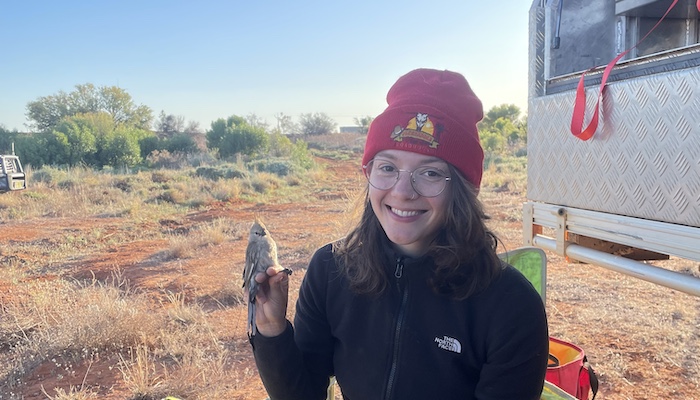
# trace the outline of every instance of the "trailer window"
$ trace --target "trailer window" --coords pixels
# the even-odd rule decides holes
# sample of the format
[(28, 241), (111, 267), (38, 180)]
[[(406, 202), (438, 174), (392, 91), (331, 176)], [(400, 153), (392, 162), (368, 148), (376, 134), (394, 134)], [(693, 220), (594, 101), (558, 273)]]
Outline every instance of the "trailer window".
[[(627, 59), (637, 58), (692, 45), (699, 43), (698, 22), (699, 15), (696, 5), (696, 0), (680, 0), (668, 15), (648, 37), (628, 54)], [(670, 0), (616, 0), (615, 12), (617, 17), (618, 30), (617, 51), (620, 52), (632, 47), (640, 41), (657, 23), (667, 10), (670, 4)]]
[[(597, 68), (586, 80), (588, 86), (599, 84), (604, 67), (619, 54), (629, 50), (609, 75), (607, 83), (685, 68), (700, 66), (700, 57), (695, 56), (700, 50), (700, 13), (697, 7), (697, 0), (679, 0), (665, 18), (661, 21), (673, 0), (534, 0), (538, 6), (533, 7), (532, 27), (536, 35), (531, 35), (531, 47), (533, 51), (533, 76), (537, 78), (531, 82), (538, 88), (538, 95), (551, 94), (576, 89), (581, 72)], [(660, 24), (652, 31), (650, 30), (661, 20)]]

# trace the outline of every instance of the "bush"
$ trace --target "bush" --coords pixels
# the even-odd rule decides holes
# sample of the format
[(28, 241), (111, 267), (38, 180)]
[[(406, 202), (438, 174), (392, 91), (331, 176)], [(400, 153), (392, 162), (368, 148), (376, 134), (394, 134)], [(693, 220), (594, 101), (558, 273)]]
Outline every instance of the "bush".
[(27, 179), (34, 183), (43, 183), (48, 186), (52, 186), (57, 184), (62, 181), (69, 179), (69, 173), (66, 171), (58, 168), (46, 166), (40, 169), (32, 171), (31, 175)]
[(158, 168), (179, 169), (187, 165), (187, 161), (185, 153), (172, 153), (167, 150), (155, 150), (149, 154), (146, 160), (148, 165), (152, 168)]
[(162, 201), (174, 204), (184, 204), (187, 200), (187, 194), (178, 188), (171, 188), (173, 189), (168, 189), (164, 192), (156, 197), (156, 200)]
[(272, 190), (280, 188), (282, 184), (281, 180), (275, 175), (270, 173), (262, 172), (253, 177), (250, 183), (251, 186), (254, 191), (260, 194), (265, 194)]
[(195, 174), (196, 176), (214, 181), (221, 179), (242, 179), (248, 177), (248, 173), (237, 168), (229, 166), (225, 167), (200, 167), (196, 169)]
[(294, 165), (290, 160), (282, 159), (278, 159), (276, 160), (260, 160), (250, 163), (249, 166), (254, 170), (260, 172), (266, 172), (274, 174), (278, 176), (283, 177), (289, 175), (294, 169)]
[(131, 192), (133, 188), (132, 187), (131, 183), (126, 179), (115, 179), (112, 184), (112, 186), (122, 191), (127, 193)]
[(54, 182), (54, 178), (53, 174), (49, 171), (44, 169), (41, 169), (32, 173), (31, 180), (34, 182), (40, 183), (44, 183), (48, 185), (50, 185)]

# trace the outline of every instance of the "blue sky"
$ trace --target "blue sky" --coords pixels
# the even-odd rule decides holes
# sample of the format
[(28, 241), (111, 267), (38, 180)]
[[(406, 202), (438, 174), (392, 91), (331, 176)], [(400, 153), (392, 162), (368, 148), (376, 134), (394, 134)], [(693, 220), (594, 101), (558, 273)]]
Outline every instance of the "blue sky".
[(419, 67), (455, 70), (465, 75), (486, 109), (505, 103), (518, 105), (524, 113), (527, 106), (527, 50), (528, 0), (480, 1), (473, 0), (387, 1), (256, 1), (178, 1), (25, 0), (3, 2), (0, 6), (0, 124), (9, 129), (25, 130), (27, 102), (62, 91), (71, 92), (77, 84), (91, 83), (97, 86), (118, 86), (128, 92), (136, 104), (148, 105), (156, 116), (161, 112), (183, 116), (186, 121), (198, 121), (204, 131), (218, 118), (254, 113), (274, 125), (274, 114), (283, 113), (297, 119), (301, 113), (325, 112), (340, 125), (353, 125), (354, 117), (374, 116), (384, 110), (386, 91), (400, 75)]

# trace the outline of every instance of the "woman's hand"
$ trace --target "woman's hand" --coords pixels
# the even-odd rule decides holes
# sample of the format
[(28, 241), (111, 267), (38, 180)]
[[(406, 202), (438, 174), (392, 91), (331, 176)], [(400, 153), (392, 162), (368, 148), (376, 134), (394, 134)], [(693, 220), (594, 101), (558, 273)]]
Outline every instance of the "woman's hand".
[(264, 336), (269, 337), (279, 336), (286, 328), (286, 313), (288, 302), (289, 276), (290, 270), (277, 266), (267, 268), (266, 273), (258, 273), (255, 278), (259, 285), (259, 287), (256, 297), (256, 319), (257, 331)]

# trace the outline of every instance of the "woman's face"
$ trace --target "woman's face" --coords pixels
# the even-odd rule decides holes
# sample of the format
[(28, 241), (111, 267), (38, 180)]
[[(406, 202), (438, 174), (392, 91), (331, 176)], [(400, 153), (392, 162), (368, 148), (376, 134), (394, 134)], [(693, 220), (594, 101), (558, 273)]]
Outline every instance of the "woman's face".
[(434, 197), (424, 197), (417, 193), (412, 186), (410, 173), (405, 171), (414, 171), (419, 168), (428, 167), (438, 169), (445, 172), (449, 171), (447, 163), (438, 158), (400, 150), (385, 150), (378, 153), (374, 158), (375, 168), (379, 163), (392, 164), (396, 168), (401, 170), (398, 180), (394, 186), (386, 190), (380, 190), (370, 184), (369, 189), (369, 197), (373, 210), (390, 241), (394, 244), (396, 250), (405, 255), (416, 257), (424, 254), (446, 220), (446, 214), (451, 193), (450, 182), (446, 182), (445, 191)]

